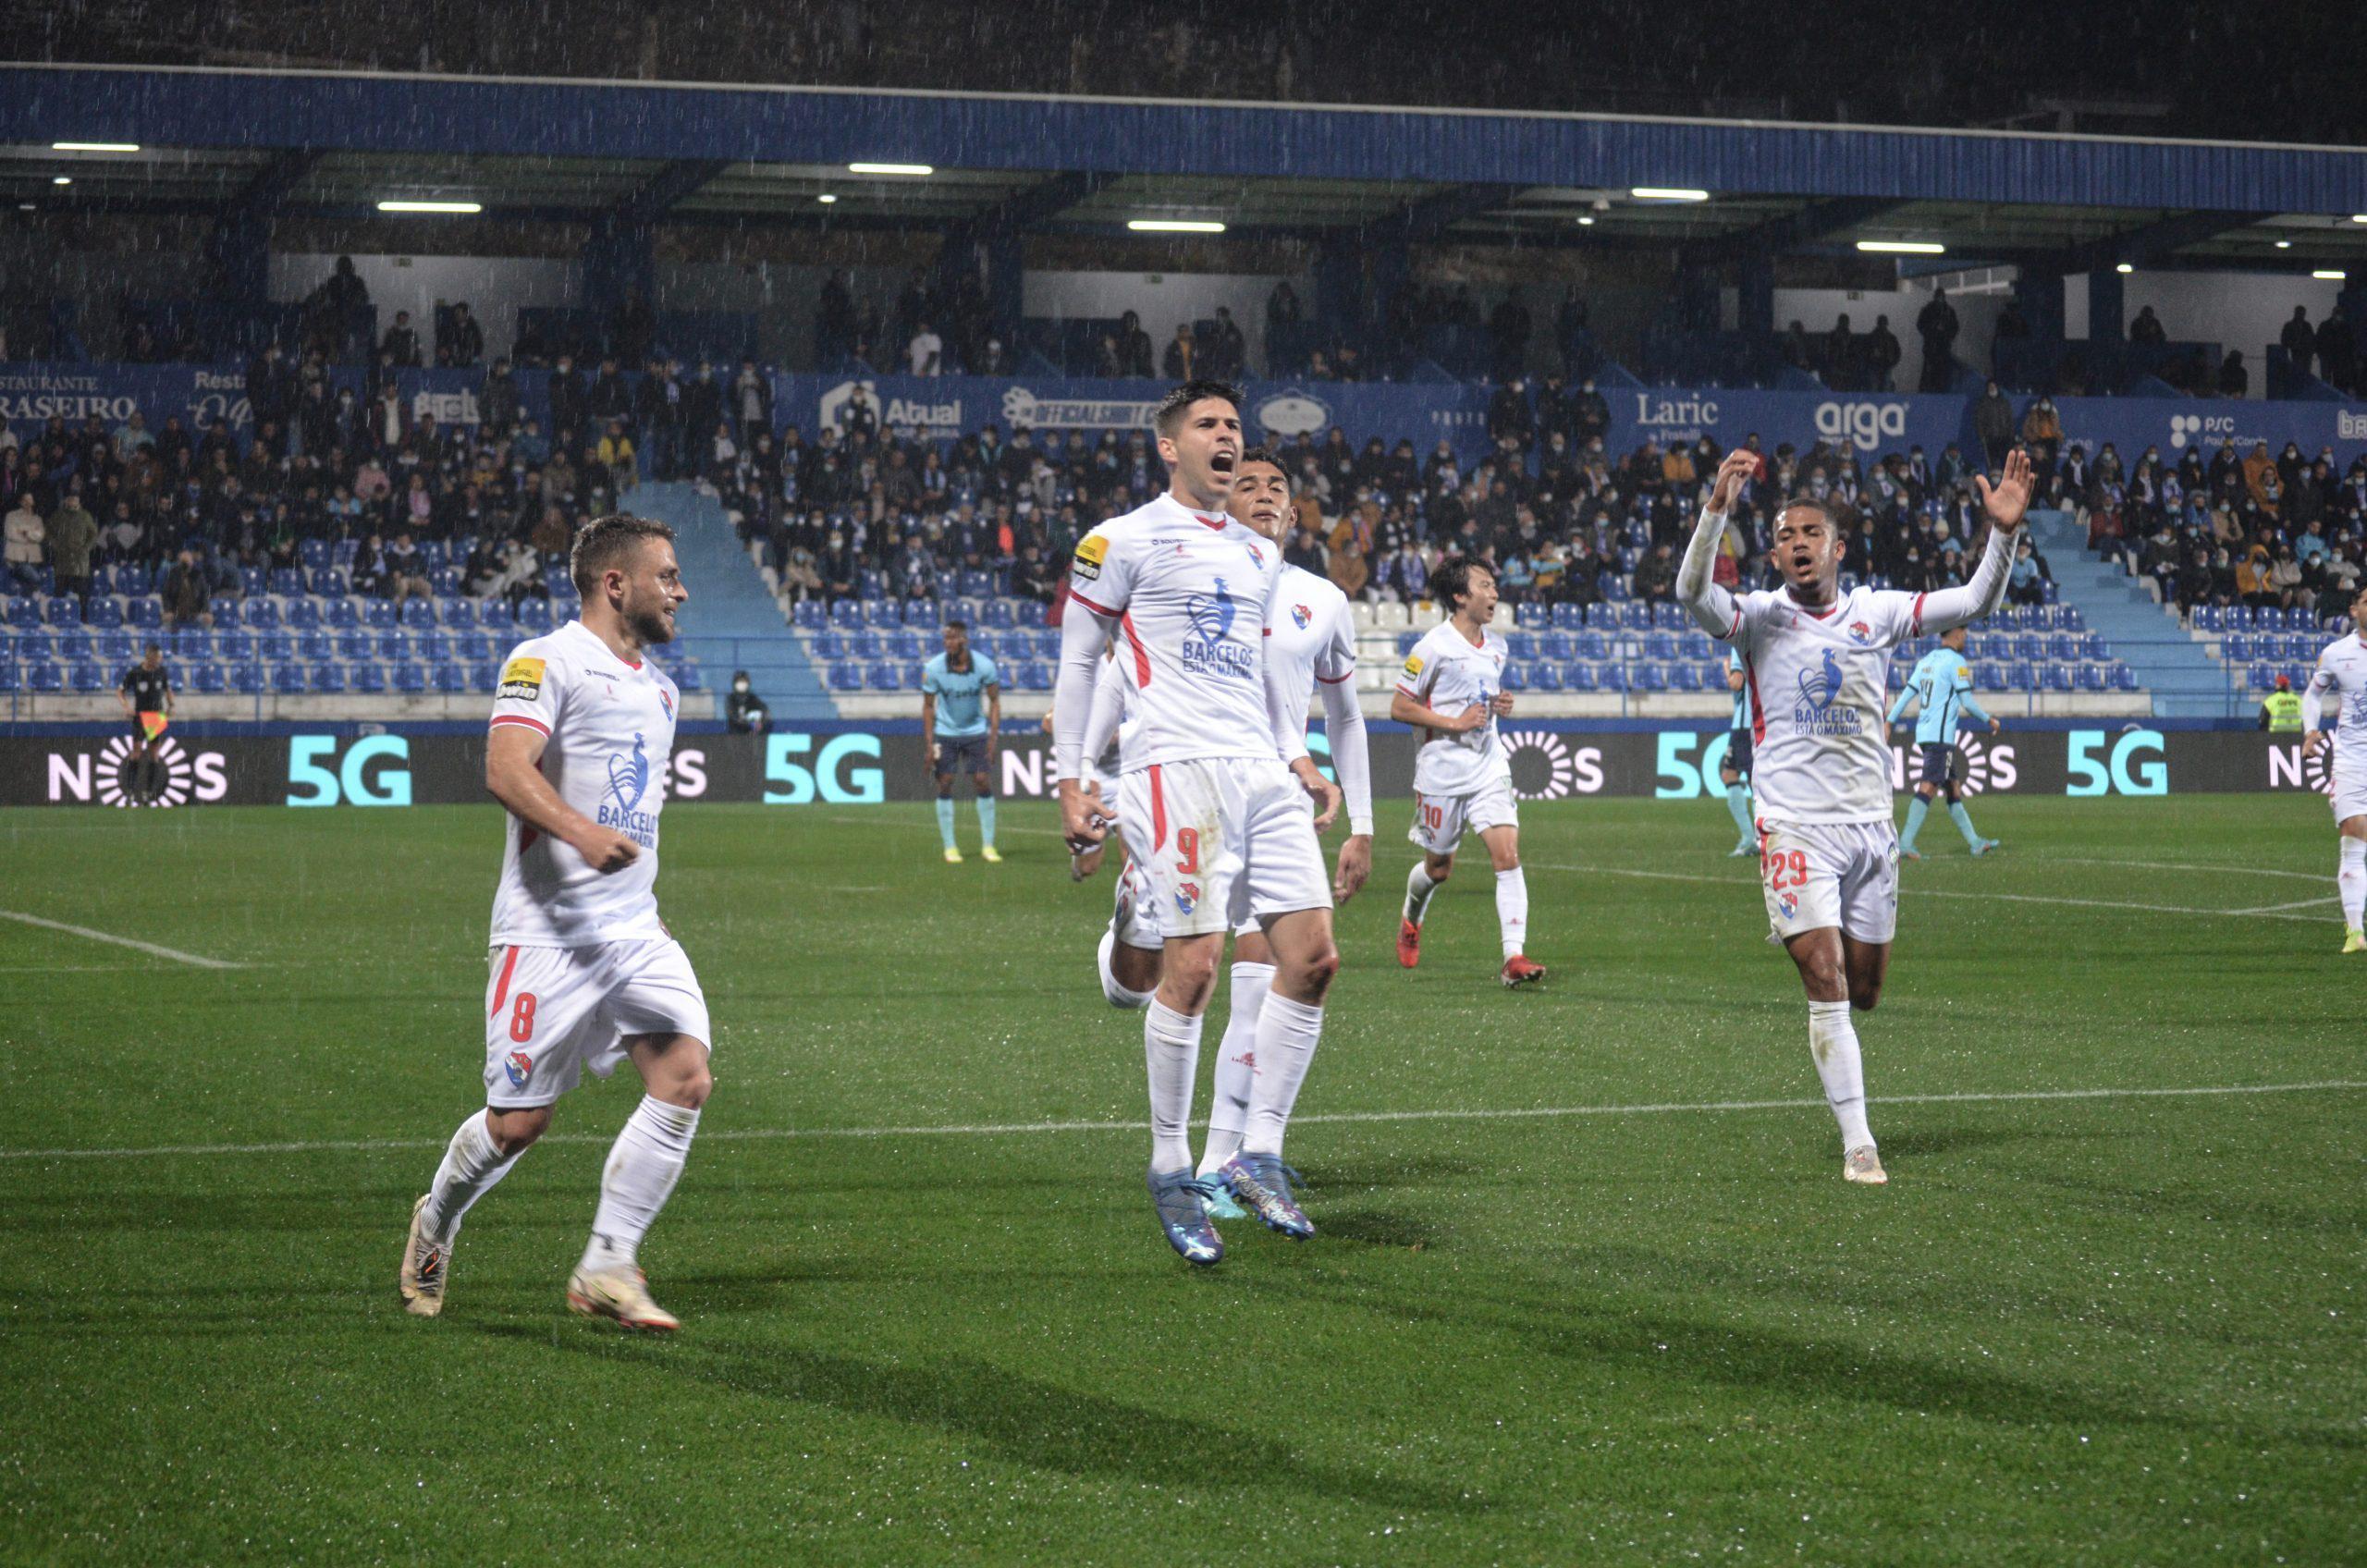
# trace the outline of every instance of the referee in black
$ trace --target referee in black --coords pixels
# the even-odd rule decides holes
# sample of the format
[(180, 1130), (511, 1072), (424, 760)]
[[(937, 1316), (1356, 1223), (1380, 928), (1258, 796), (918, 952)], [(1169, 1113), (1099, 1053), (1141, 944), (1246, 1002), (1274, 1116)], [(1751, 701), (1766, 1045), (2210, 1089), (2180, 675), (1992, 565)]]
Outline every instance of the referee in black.
[(173, 694), (158, 643), (149, 643), (140, 662), (126, 670), (119, 684), (118, 696), (132, 729), (133, 794), (144, 803), (153, 803), (165, 781), (157, 750), (172, 706)]

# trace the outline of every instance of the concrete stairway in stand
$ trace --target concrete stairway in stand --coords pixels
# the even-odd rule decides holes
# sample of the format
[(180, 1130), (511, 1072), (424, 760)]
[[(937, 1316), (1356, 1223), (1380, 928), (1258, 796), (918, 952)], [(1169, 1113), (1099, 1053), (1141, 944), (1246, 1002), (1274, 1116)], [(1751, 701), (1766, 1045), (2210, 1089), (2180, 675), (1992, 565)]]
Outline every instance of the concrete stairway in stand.
[(2107, 562), (2087, 549), (2085, 534), (2071, 513), (2032, 511), (2029, 516), (2033, 543), (2044, 557), (2062, 602), (2078, 606), (2089, 629), (2102, 635), (2113, 655), (2128, 665), (2151, 695), (2156, 717), (2219, 717), (2229, 714), (2229, 671), (2185, 631), (2174, 613), (2157, 602), (2116, 562)]
[(644, 484), (623, 499), (627, 510), (670, 524), (677, 531), (677, 554), (691, 597), (682, 614), (683, 650), (696, 658), (720, 714), (734, 669), (747, 669), (754, 691), (765, 700), (776, 725), (831, 718), (837, 714), (800, 640), (790, 630), (718, 502), (686, 484)]

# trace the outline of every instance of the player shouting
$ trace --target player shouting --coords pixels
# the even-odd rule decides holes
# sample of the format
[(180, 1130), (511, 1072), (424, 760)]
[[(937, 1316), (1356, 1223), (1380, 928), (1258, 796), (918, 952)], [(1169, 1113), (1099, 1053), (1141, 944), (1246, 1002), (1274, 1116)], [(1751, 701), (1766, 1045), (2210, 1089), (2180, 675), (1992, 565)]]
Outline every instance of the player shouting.
[(452, 1248), (463, 1217), (549, 1126), (554, 1103), (587, 1069), (603, 1077), (630, 1059), (647, 1089), (606, 1160), (591, 1241), (565, 1292), (571, 1310), (645, 1330), (674, 1330), (680, 1323), (651, 1299), (636, 1248), (680, 1178), (710, 1084), (708, 1011), (687, 955), (657, 915), (657, 836), (679, 699), (676, 684), (644, 657), (648, 646), (671, 641), (686, 592), (666, 525), (615, 514), (587, 522), (573, 542), (570, 573), (583, 600), (580, 619), (519, 645), (504, 664), (487, 740), (486, 787), (509, 811), (505, 853), (494, 907), (486, 1006), (486, 1109), (461, 1122), (428, 1192), (415, 1203), (399, 1282), (408, 1311), (435, 1317), (444, 1305)]
[[(1292, 1197), (1279, 1157), (1280, 1108), (1296, 1092), (1320, 1034), (1324, 996), (1339, 963), (1331, 931), (1331, 895), (1316, 833), (1337, 812), (1339, 794), (1306, 755), (1304, 704), (1293, 714), (1263, 648), (1281, 554), (1226, 511), (1242, 450), (1238, 392), (1220, 382), (1189, 381), (1162, 398), (1155, 417), (1159, 453), (1171, 472), (1171, 489), (1140, 508), (1096, 527), (1075, 548), (1055, 696), (1056, 772), (1064, 828), (1072, 842), (1098, 842), (1108, 830), (1085, 787), (1085, 740), (1097, 660), (1114, 633), (1119, 674), (1132, 684), (1136, 711), (1126, 730), (1118, 814), (1165, 931), (1159, 981), (1145, 1017), (1146, 1057), (1154, 1141), (1147, 1181), (1169, 1244), (1196, 1266), (1218, 1262), (1224, 1248), (1206, 1212), (1210, 1182), (1195, 1176), (1187, 1135), (1203, 1018), (1225, 933), (1245, 918), (1257, 918), (1273, 950), (1277, 973), (1257, 1024), (1258, 1073), (1242, 1150), (1225, 1170), (1231, 1191), (1272, 1227), (1297, 1237), (1312, 1231)], [(1324, 804), (1320, 819), (1308, 813), (1308, 795)]]
[(1455, 851), (1466, 828), (1478, 834), (1493, 865), (1502, 957), (1500, 979), (1507, 988), (1541, 980), (1547, 971), (1525, 955), (1528, 896), (1518, 853), (1518, 820), (1507, 759), (1495, 723), (1514, 711), (1514, 697), (1502, 688), (1508, 649), (1502, 637), (1489, 629), (1498, 600), (1494, 573), (1479, 561), (1458, 556), (1445, 558), (1429, 575), (1430, 591), (1451, 614), (1421, 638), (1404, 662), (1392, 695), (1390, 717), (1416, 729), (1415, 819), (1408, 836), (1425, 853), (1409, 875), (1397, 948), (1399, 962), (1409, 969), (1418, 964), (1420, 929), (1430, 898), (1451, 874)]
[(2324, 704), (2330, 696), (2338, 704), (2334, 745), (2332, 805), (2340, 836), (2337, 886), (2346, 930), (2344, 954), (2367, 951), (2367, 934), (2362, 934), (2362, 908), (2367, 906), (2367, 589), (2361, 589), (2349, 606), (2352, 632), (2324, 647), (2301, 699), (2305, 756), (2313, 755), (2328, 740), (2321, 726)]
[(1867, 1119), (1861, 1058), (1849, 1010), (1871, 1011), (1879, 1001), (1895, 926), (1898, 846), (1891, 815), (1890, 759), (1883, 718), (1888, 649), (1901, 640), (1976, 621), (1996, 608), (2007, 586), (2014, 540), (2030, 501), (2031, 464), (2019, 448), (2009, 454), (1999, 484), (1974, 477), (1992, 533), (1970, 582), (1930, 594), (1838, 587), (1846, 540), (1833, 505), (1803, 496), (1788, 502), (1776, 520), (1772, 554), (1782, 587), (1736, 595), (1711, 582), (1711, 568), (1728, 508), (1757, 464), (1751, 454), (1737, 451), (1723, 461), (1680, 570), (1676, 595), (1700, 626), (1741, 653), (1753, 729), (1753, 784), (1762, 839), (1764, 898), (1772, 931), (1795, 959), (1809, 1001), (1811, 1051), (1843, 1137), (1846, 1179), (1876, 1185), (1887, 1182)]

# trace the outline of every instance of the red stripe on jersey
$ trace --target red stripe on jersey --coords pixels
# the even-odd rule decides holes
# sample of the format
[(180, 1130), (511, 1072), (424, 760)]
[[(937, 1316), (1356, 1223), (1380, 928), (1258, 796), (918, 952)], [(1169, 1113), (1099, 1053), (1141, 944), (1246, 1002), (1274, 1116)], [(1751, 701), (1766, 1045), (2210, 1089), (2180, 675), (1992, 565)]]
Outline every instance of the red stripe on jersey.
[(1737, 633), (1743, 622), (1745, 613), (1738, 600), (1735, 606), (1734, 620), (1725, 636), (1725, 640), (1731, 641)]
[(1911, 635), (1920, 636), (1923, 612), (1926, 594), (1919, 592), (1914, 603), (1911, 625)]
[(1194, 519), (1212, 530), (1221, 532), (1226, 526), (1226, 519), (1211, 519), (1193, 512)]
[(1120, 615), (1121, 625), (1134, 650), (1136, 680), (1138, 689), (1146, 687), (1152, 681), (1152, 668), (1147, 649), (1132, 621), (1130, 611)]
[(514, 945), (508, 948), (506, 957), (497, 983), (495, 995), (489, 1017), (498, 1017), (509, 994), (509, 989), (520, 949)]
[(1164, 808), (1162, 778), (1159, 765), (1153, 764), (1148, 767), (1154, 839), (1152, 847), (1155, 851), (1163, 846), (1166, 835), (1166, 820)]
[(1089, 610), (1107, 618), (1114, 618), (1120, 616), (1122, 612), (1099, 605), (1083, 594), (1071, 588), (1068, 595), (1086, 606)]
[(1750, 703), (1754, 746), (1764, 742), (1766, 730), (1766, 718), (1756, 679), (1755, 662), (1746, 655), (1742, 662)]
[(506, 725), (513, 725), (531, 729), (547, 738), (551, 732), (548, 727), (538, 720), (523, 715), (500, 714), (493, 717), (489, 723), (489, 728)]
[(1355, 672), (1353, 668), (1347, 672), (1338, 677), (1322, 676), (1318, 671), (1317, 678), (1319, 682), (1330, 684), (1336, 684), (1352, 679)]

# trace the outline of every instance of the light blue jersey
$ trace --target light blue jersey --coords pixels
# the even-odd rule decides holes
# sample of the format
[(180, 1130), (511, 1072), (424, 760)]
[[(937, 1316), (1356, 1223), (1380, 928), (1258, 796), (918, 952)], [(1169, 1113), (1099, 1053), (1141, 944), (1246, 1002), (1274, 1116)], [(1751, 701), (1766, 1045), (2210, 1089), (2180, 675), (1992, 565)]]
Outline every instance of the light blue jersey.
[[(1749, 708), (1749, 688), (1747, 680), (1744, 685), (1732, 692), (1732, 714), (1730, 729), (1738, 731), (1749, 731), (1752, 722)], [(1729, 674), (1743, 672), (1744, 667), (1739, 650), (1730, 650), (1728, 667)]]
[(947, 655), (941, 653), (928, 660), (925, 667), (922, 691), (936, 697), (935, 733), (941, 740), (982, 736), (987, 732), (985, 690), (1000, 685), (993, 659), (974, 649), (969, 655), (969, 669), (959, 671), (949, 669)]
[(1958, 731), (1969, 722), (1984, 726), (1992, 720), (1972, 698), (1973, 681), (1968, 662), (1963, 655), (1944, 646), (1933, 650), (1919, 662), (1888, 715), (1889, 723), (1899, 723), (1910, 701), (1920, 704), (1916, 734), (1918, 744), (1953, 744)]

